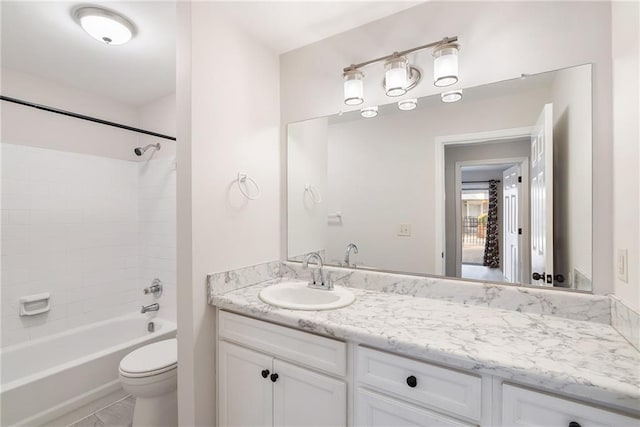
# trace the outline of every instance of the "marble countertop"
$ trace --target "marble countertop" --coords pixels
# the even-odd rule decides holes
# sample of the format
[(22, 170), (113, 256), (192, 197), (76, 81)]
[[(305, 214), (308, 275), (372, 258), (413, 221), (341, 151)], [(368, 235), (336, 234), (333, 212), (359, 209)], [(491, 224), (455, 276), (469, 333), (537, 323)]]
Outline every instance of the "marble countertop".
[(600, 323), (572, 320), (556, 317), (469, 305), (439, 300), (350, 288), (357, 300), (349, 307), (326, 311), (302, 311), (283, 309), (265, 304), (258, 297), (259, 290), (275, 282), (271, 281), (216, 295), (211, 295), (209, 303), (221, 308), (313, 332), (480, 373), (495, 375), (517, 383), (533, 386), (581, 399), (594, 401), (635, 414), (640, 414), (640, 353), (611, 326)]

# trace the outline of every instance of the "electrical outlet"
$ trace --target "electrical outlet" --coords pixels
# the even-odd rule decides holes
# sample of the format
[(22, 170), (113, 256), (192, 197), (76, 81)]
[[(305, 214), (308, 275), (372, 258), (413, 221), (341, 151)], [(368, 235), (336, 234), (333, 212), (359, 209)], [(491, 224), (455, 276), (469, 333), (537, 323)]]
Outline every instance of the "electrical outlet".
[(618, 249), (617, 253), (616, 266), (616, 270), (618, 279), (628, 284), (628, 253), (627, 249)]
[(400, 236), (404, 237), (408, 237), (411, 236), (411, 224), (399, 224), (398, 231), (397, 235)]

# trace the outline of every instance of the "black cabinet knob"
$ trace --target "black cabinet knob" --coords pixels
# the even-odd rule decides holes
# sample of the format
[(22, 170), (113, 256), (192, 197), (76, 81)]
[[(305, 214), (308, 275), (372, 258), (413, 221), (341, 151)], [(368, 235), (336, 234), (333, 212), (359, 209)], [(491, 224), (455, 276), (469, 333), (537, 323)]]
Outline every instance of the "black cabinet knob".
[(261, 371), (261, 374), (263, 378), (267, 378), (270, 372), (268, 369), (265, 369)]
[(417, 385), (417, 379), (414, 375), (407, 377), (406, 381), (408, 386), (412, 388), (415, 388)]
[(572, 421), (569, 423), (569, 427), (581, 427), (581, 426), (578, 422)]
[(278, 378), (279, 377), (277, 373), (273, 373), (275, 374), (271, 374), (270, 378), (272, 382), (276, 382)]
[(532, 274), (532, 278), (535, 280), (544, 280), (545, 278), (545, 274), (544, 272), (540, 274), (541, 273), (533, 272)]
[[(565, 279), (563, 275), (562, 274), (558, 274), (554, 276), (555, 281), (559, 283), (564, 283)], [(577, 426), (572, 426), (575, 427), (579, 427)]]

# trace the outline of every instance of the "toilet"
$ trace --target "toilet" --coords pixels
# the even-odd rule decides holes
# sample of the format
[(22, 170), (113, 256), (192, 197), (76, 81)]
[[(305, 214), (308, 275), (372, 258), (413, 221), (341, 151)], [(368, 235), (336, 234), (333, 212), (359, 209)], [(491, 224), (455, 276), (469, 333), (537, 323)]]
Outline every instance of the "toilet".
[(177, 405), (177, 340), (174, 338), (153, 343), (134, 350), (122, 359), (119, 366), (119, 376), (122, 388), (136, 399), (133, 422), (133, 427), (140, 426), (178, 426)]

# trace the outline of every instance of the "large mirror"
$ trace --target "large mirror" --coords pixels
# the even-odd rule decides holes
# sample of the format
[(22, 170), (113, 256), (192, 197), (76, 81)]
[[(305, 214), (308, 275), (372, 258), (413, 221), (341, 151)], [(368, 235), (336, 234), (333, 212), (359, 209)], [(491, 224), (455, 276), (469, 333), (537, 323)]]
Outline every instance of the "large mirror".
[(445, 103), (440, 95), (419, 98), (415, 110), (400, 110), (396, 103), (380, 106), (376, 116), (367, 118), (357, 111), (288, 124), (288, 259), (298, 261), (308, 252), (320, 252), (326, 264), (353, 268), (456, 277), (476, 280), (591, 290), (592, 266), (592, 112), (591, 65), (585, 65), (464, 89), (461, 101)]

